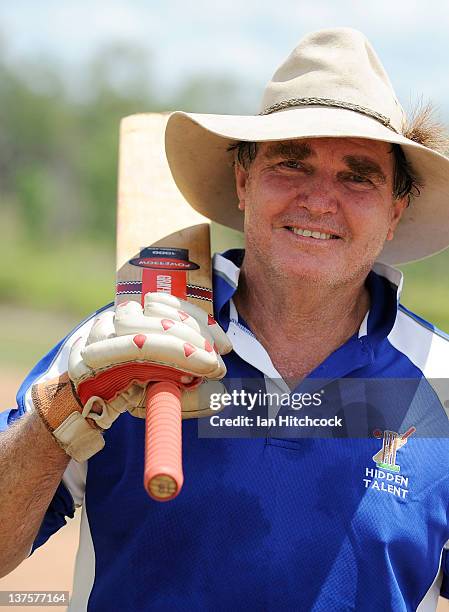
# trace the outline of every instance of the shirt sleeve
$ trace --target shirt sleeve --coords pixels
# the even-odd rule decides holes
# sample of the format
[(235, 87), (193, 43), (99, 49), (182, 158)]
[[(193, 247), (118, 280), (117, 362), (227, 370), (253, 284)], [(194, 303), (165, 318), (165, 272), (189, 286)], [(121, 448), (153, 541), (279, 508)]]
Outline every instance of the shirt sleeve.
[[(72, 345), (80, 336), (88, 335), (95, 317), (98, 313), (112, 306), (108, 305), (81, 323), (42, 358), (31, 371), (25, 379), (19, 389), (16, 397), (17, 401), (17, 406), (0, 413), (0, 432), (5, 430), (32, 408), (31, 387), (36, 383), (51, 379), (66, 371), (68, 367), (68, 359)], [(79, 464), (72, 460), (68, 466), (48, 508), (30, 553), (43, 544), (55, 533), (66, 524), (66, 517), (73, 518), (76, 507), (82, 505), (84, 494), (87, 470), (87, 463)]]
[(75, 507), (73, 499), (70, 493), (62, 481), (58, 487), (48, 508), (33, 544), (30, 555), (39, 547), (45, 543), (50, 537), (66, 524), (66, 517), (73, 518), (75, 511)]
[(446, 547), (443, 549), (442, 556), (441, 566), (443, 577), (440, 591), (440, 595), (445, 598), (449, 599), (449, 551)]

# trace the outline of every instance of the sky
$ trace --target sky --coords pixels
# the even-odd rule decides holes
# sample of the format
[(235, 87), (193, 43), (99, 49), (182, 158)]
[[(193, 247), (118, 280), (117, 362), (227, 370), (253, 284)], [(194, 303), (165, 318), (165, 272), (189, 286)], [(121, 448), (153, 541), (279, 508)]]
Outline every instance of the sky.
[(263, 88), (275, 70), (305, 33), (325, 27), (348, 26), (360, 29), (370, 39), (388, 72), (401, 101), (408, 108), (419, 96), (431, 100), (440, 108), (443, 118), (449, 118), (449, 3), (445, 0), (379, 0), (375, 2), (340, 0), (277, 1), (253, 0), (152, 0), (2, 0), (0, 7), (0, 35), (3, 39), (3, 52), (10, 61), (27, 58), (40, 58), (42, 62), (59, 61), (65, 68), (66, 79), (76, 81), (90, 57), (104, 46), (116, 42), (137, 44), (148, 53), (157, 86), (168, 91), (175, 88), (191, 75), (227, 76), (239, 81), (248, 107), (257, 112)]

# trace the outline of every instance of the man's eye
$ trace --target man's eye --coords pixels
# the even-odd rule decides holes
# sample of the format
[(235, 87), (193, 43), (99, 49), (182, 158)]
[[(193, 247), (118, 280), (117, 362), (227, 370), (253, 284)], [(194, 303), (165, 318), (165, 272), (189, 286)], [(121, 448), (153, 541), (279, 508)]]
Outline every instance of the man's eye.
[(352, 174), (348, 176), (348, 178), (351, 182), (363, 184), (363, 183), (370, 184), (371, 182), (369, 179), (363, 176), (354, 174)]
[(281, 166), (293, 169), (297, 169), (302, 168), (302, 164), (299, 161), (295, 160), (286, 160), (280, 163)]

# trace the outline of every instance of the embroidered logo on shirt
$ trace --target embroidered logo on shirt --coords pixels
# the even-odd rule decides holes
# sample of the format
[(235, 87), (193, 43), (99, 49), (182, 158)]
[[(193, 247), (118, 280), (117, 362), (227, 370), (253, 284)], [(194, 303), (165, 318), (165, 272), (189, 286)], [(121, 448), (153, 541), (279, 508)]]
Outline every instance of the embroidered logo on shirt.
[(372, 458), (378, 468), (381, 468), (389, 471), (396, 472), (400, 472), (400, 466), (396, 464), (396, 457), (397, 451), (403, 447), (407, 442), (408, 438), (417, 430), (412, 425), (405, 433), (401, 434), (386, 429), (383, 433), (379, 430), (375, 430), (374, 435), (377, 439), (383, 437), (383, 442), (381, 450), (376, 453)]
[(409, 476), (399, 475), (400, 467), (396, 462), (396, 454), (407, 442), (408, 438), (417, 430), (412, 426), (402, 434), (389, 430), (382, 431), (377, 429), (373, 433), (376, 438), (382, 438), (382, 447), (372, 458), (378, 469), (366, 467), (363, 482), (366, 489), (373, 489), (387, 493), (405, 499), (409, 491)]

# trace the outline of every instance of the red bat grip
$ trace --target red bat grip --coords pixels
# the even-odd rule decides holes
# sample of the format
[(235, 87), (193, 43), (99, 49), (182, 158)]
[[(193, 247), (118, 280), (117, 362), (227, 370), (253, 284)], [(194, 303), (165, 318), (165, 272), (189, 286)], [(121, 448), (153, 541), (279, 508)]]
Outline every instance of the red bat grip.
[(182, 455), (182, 426), (181, 389), (173, 382), (168, 381), (151, 384), (147, 392), (146, 403), (145, 467), (144, 472), (144, 486), (149, 495), (157, 501), (168, 501), (177, 496), (183, 486)]

